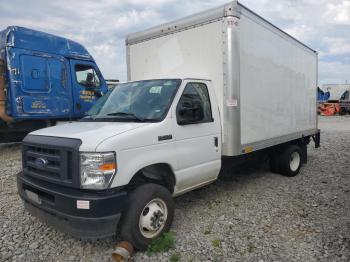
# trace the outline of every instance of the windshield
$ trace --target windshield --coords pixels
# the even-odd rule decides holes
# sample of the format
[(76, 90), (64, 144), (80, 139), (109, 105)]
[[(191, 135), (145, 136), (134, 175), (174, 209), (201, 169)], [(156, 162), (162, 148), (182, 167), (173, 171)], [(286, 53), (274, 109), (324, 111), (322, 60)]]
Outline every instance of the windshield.
[(147, 80), (127, 83), (118, 85), (115, 89), (111, 90), (97, 101), (95, 105), (89, 110), (83, 121), (99, 120), (108, 121), (150, 121), (155, 122), (163, 120), (167, 113), (178, 88), (181, 82), (179, 79), (162, 79), (160, 80)]

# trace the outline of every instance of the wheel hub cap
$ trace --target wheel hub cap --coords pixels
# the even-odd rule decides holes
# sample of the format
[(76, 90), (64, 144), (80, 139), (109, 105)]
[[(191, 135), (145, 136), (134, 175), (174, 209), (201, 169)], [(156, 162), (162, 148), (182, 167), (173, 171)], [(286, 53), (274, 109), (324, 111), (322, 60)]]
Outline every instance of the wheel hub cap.
[(298, 152), (294, 152), (291, 154), (290, 163), (290, 168), (293, 172), (295, 171), (299, 168), (301, 159), (300, 160), (300, 156)]
[(159, 199), (153, 199), (147, 204), (140, 215), (139, 224), (140, 231), (143, 236), (147, 238), (152, 238), (158, 235), (162, 230), (165, 224), (165, 222), (167, 218), (167, 207), (163, 200)]

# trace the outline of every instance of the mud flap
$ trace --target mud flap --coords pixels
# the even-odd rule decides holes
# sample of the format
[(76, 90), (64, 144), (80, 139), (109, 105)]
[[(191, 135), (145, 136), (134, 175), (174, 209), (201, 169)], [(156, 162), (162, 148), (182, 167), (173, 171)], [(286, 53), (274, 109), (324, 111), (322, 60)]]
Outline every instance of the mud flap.
[(320, 130), (318, 130), (318, 132), (316, 134), (312, 135), (312, 138), (315, 144), (315, 148), (319, 148), (320, 146)]

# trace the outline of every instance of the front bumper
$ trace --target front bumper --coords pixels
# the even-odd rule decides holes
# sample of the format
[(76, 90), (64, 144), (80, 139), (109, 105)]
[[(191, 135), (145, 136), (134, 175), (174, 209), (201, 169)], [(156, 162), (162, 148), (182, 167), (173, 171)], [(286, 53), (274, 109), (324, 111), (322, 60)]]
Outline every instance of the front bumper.
[(18, 173), (17, 180), (18, 191), (25, 204), (25, 208), (33, 215), (47, 223), (75, 237), (87, 239), (101, 238), (115, 235), (121, 214), (127, 204), (127, 192), (124, 190), (109, 190), (96, 192), (66, 187), (43, 181), (26, 176), (22, 173)]

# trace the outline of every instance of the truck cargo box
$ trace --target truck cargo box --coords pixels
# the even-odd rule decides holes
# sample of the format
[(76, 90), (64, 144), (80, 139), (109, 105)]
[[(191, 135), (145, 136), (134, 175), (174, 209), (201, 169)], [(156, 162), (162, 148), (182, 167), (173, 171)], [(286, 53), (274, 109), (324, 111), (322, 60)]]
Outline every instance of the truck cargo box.
[(211, 80), (218, 100), (221, 114), (223, 138), (223, 155), (232, 156), (250, 152), (317, 133), (317, 52), (297, 40), (236, 1), (213, 9), (180, 20), (129, 35), (126, 40), (127, 50), (128, 80), (132, 81), (144, 79), (187, 77)]

